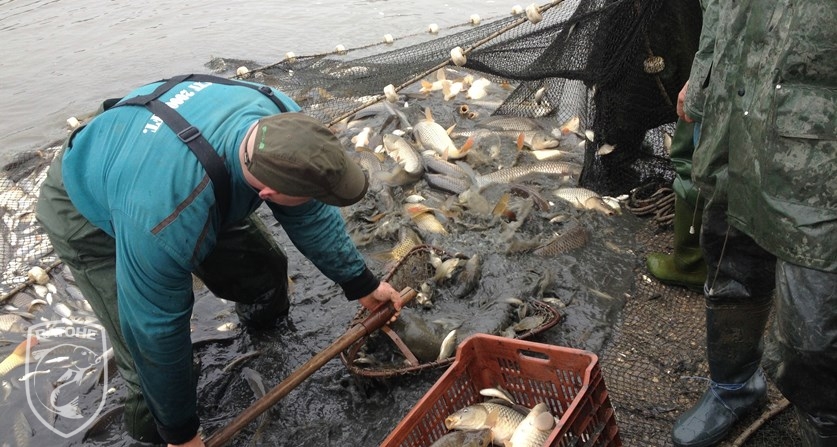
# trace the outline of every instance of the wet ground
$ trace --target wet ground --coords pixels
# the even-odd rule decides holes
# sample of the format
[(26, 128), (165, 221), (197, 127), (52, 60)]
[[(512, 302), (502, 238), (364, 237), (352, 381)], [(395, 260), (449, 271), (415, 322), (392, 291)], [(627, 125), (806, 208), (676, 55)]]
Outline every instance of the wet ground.
[[(432, 241), (447, 251), (483, 256), (482, 278), (474, 296), (501, 298), (555, 297), (561, 301), (562, 322), (540, 336), (540, 341), (600, 352), (610, 336), (632, 282), (631, 268), (635, 265), (633, 231), (643, 222), (630, 214), (609, 217), (567, 209), (591, 230), (591, 238), (585, 247), (560, 256), (546, 258), (504, 253), (489, 230), (481, 234), (458, 230), (451, 223), (451, 235)], [(206, 433), (212, 433), (254, 401), (253, 392), (242, 375), (245, 366), (260, 373), (268, 390), (345, 332), (358, 306), (346, 301), (340, 289), (323, 276), (285, 240), (283, 244), (290, 260), (290, 275), (294, 282), (290, 317), (274, 330), (254, 335), (234, 326), (238, 321), (230, 305), (216, 298), (203, 288), (197, 291), (193, 339), (202, 365), (198, 391), (200, 413)], [(270, 413), (259, 439), (265, 445), (377, 445), (421, 397), (443, 371), (438, 370), (382, 381), (352, 376), (341, 362), (335, 359), (324, 366), (281, 401)], [(34, 436), (27, 445), (71, 445), (81, 441), (79, 435), (66, 442), (45, 429), (35, 420), (30, 420)], [(131, 445), (123, 438), (120, 425), (116, 422), (85, 444), (94, 445)], [(107, 386), (114, 391), (106, 399), (103, 415), (118, 407), (121, 394), (121, 379), (116, 375)], [(15, 389), (4, 405), (6, 413), (26, 406), (23, 390)], [(253, 438), (252, 427), (235, 438), (234, 445), (249, 445)], [(374, 272), (384, 275), (386, 264), (369, 261)], [(240, 356), (248, 356), (246, 360), (223, 370)], [(280, 228), (272, 227), (280, 241), (285, 238)], [(101, 393), (95, 388), (90, 395), (91, 402)]]
[[(536, 337), (535, 341), (590, 350), (600, 355), (603, 373), (626, 445), (670, 445), (667, 432), (676, 416), (701, 395), (702, 381), (684, 380), (684, 376), (705, 375), (701, 330), (702, 307), (699, 294), (662, 286), (643, 276), (643, 255), (652, 248), (666, 249), (671, 239), (670, 233), (660, 233), (647, 221), (627, 213), (609, 218), (588, 214), (584, 221), (594, 230), (586, 247), (550, 259), (503, 255), (491, 241), (451, 238), (447, 249), (484, 255), (483, 280), (474, 295), (518, 296), (535, 293), (560, 298), (563, 318), (557, 326)], [(200, 359), (199, 408), (205, 433), (214, 433), (256, 400), (245, 376), (245, 367), (257, 372), (269, 390), (344, 333), (358, 308), (345, 300), (339, 288), (326, 279), (288, 243), (283, 243), (290, 260), (290, 274), (294, 282), (290, 317), (273, 330), (255, 334), (239, 329), (231, 304), (218, 299), (204, 289), (198, 289), (193, 324), (196, 357)], [(231, 445), (375, 446), (383, 440), (444, 371), (439, 369), (383, 380), (354, 376), (336, 358), (322, 367), (270, 410), (260, 430), (254, 422), (233, 439)], [(13, 379), (22, 374), (21, 367), (6, 377), (13, 387), (0, 409), (0, 436), (5, 445), (32, 446), (62, 445), (129, 446), (118, 421), (122, 383), (118, 376), (111, 376), (100, 422), (87, 431), (94, 436), (84, 441), (82, 434), (64, 440), (46, 429), (29, 411), (22, 383)], [(753, 439), (747, 446), (793, 445), (793, 421), (785, 413)], [(101, 383), (79, 402), (86, 411), (94, 410), (103, 391)], [(286, 242), (280, 229), (272, 227), (279, 240)], [(374, 271), (383, 274), (382, 267), (371, 262)], [(62, 276), (60, 266), (52, 272), (55, 278)], [(2, 347), (4, 358), (13, 346)], [(543, 281), (550, 272), (553, 280)]]

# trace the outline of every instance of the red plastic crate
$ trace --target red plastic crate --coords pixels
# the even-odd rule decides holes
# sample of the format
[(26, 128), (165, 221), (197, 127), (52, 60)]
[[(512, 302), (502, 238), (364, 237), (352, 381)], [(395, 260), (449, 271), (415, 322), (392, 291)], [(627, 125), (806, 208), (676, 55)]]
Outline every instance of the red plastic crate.
[(554, 447), (585, 446), (622, 446), (614, 414), (595, 354), (586, 351), (484, 334), (477, 334), (468, 338), (458, 347), (455, 361), (381, 444), (385, 447), (427, 447), (448, 432), (444, 424), (445, 418), (457, 410), (486, 400), (478, 391), (482, 389), (500, 386), (511, 393), (517, 403), (530, 408), (541, 402), (547, 403), (553, 415), (560, 419), (545, 445)]

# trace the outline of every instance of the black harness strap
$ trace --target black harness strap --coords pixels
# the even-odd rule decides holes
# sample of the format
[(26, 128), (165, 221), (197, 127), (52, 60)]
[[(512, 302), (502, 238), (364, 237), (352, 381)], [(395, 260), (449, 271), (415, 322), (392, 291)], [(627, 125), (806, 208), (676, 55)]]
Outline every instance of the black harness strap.
[(158, 99), (162, 95), (178, 84), (187, 80), (198, 82), (208, 82), (225, 85), (244, 86), (260, 92), (270, 99), (283, 113), (289, 110), (268, 86), (259, 86), (234, 80), (208, 75), (190, 74), (177, 76), (166, 80), (151, 93), (127, 99), (113, 106), (138, 105), (146, 108), (162, 120), (195, 155), (212, 181), (213, 188), (221, 219), (226, 217), (230, 204), (230, 177), (222, 158), (196, 127), (192, 126), (181, 114)]

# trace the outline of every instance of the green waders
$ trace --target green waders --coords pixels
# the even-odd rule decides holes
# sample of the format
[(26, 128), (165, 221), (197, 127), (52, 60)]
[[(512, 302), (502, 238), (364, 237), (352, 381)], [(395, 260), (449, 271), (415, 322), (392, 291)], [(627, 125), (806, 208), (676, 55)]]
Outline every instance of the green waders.
[(647, 258), (647, 267), (650, 274), (665, 284), (685, 287), (698, 292), (703, 290), (707, 270), (699, 243), (703, 203), (699, 198), (691, 179), (691, 159), (695, 148), (693, 140), (696, 125), (680, 120), (677, 124), (671, 147), (671, 159), (678, 175), (674, 182), (675, 199), (674, 230), (674, 245), (672, 254), (658, 253), (650, 253)]
[[(42, 186), (36, 212), (38, 220), (47, 233), (56, 253), (72, 273), (77, 284), (108, 334), (108, 343), (113, 347), (118, 369), (128, 388), (128, 395), (125, 401), (124, 420), (128, 434), (136, 440), (151, 443), (164, 443), (157, 432), (154, 420), (144, 400), (135, 366), (123, 338), (118, 313), (115, 267), (115, 240), (92, 224), (76, 210), (64, 189), (61, 168), (62, 150), (49, 169), (47, 178)], [(257, 217), (253, 215), (219, 235), (217, 246), (195, 273), (215, 295), (236, 302), (236, 310), (243, 324), (259, 327), (267, 326), (287, 314), (289, 307), (287, 292), (287, 258), (279, 246), (265, 231)], [(200, 371), (193, 371), (196, 378)]]

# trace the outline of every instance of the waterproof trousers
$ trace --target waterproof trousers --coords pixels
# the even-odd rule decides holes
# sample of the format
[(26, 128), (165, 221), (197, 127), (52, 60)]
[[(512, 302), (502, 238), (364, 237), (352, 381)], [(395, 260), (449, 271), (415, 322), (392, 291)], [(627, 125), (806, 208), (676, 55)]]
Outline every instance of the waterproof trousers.
[[(113, 347), (117, 368), (126, 385), (128, 393), (124, 403), (124, 420), (128, 434), (136, 440), (149, 443), (164, 443), (156, 429), (156, 425), (143, 397), (137, 372), (122, 334), (117, 303), (115, 240), (91, 223), (75, 209), (64, 188), (61, 172), (63, 150), (57, 154), (41, 189), (36, 211), (38, 220), (46, 232), (57, 254), (73, 275), (77, 285), (93, 309), (108, 336), (108, 344)], [(236, 302), (236, 309), (243, 323), (258, 326), (264, 326), (287, 314), (289, 306), (287, 291), (287, 258), (271, 236), (267, 234), (255, 215), (231, 227), (219, 235), (217, 246), (195, 273), (215, 295)], [(193, 377), (197, 377), (200, 371), (193, 371)]]
[(700, 241), (708, 267), (707, 281), (704, 290), (706, 309), (706, 345), (710, 376), (710, 386), (699, 401), (676, 421), (672, 433), (673, 445), (680, 447), (705, 447), (715, 445), (727, 435), (741, 416), (759, 406), (766, 399), (767, 385), (760, 367), (763, 351), (763, 337), (771, 306), (775, 267), (775, 258), (752, 241), (748, 236), (727, 225), (725, 204), (719, 206), (711, 200), (704, 210)]
[(820, 271), (802, 267), (779, 260), (777, 264), (776, 319), (770, 331), (776, 344), (779, 360), (773, 379), (779, 390), (795, 405), (799, 415), (803, 446), (837, 447), (837, 273)]
[[(775, 291), (775, 316), (771, 329), (778, 356), (776, 369), (770, 371), (777, 386), (800, 413), (801, 446), (837, 446), (837, 274), (809, 269), (778, 260), (762, 249), (747, 235), (726, 224), (726, 204), (719, 205), (711, 201), (704, 210), (701, 244), (709, 268), (705, 292), (707, 311), (707, 354), (710, 370), (710, 388), (698, 404), (687, 412), (674, 424), (673, 439), (676, 446), (712, 446), (725, 436), (741, 415), (755, 407), (766, 390), (759, 365), (762, 353), (762, 332), (770, 306), (770, 298)], [(707, 427), (722, 425), (723, 431), (708, 432)]]

